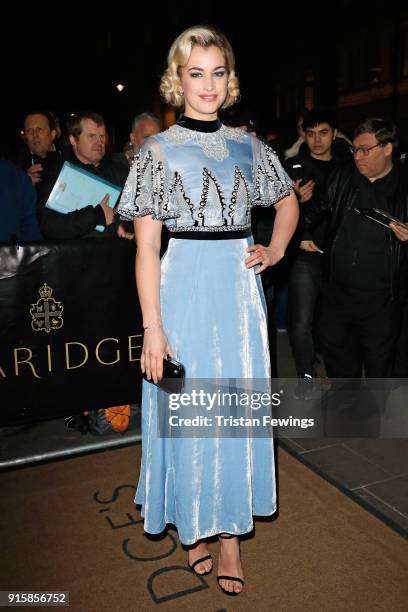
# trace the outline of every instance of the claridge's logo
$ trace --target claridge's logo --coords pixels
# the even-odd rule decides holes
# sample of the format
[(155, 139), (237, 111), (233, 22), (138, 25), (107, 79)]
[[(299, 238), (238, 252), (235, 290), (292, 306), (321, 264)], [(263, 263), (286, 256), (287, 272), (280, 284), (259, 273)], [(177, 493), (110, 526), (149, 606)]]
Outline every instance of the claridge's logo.
[(35, 331), (45, 331), (48, 335), (51, 330), (56, 330), (61, 328), (63, 324), (62, 314), (64, 309), (61, 302), (55, 301), (52, 297), (53, 289), (45, 283), (39, 289), (40, 298), (36, 303), (31, 304), (30, 313), (32, 318), (31, 323), (32, 329)]

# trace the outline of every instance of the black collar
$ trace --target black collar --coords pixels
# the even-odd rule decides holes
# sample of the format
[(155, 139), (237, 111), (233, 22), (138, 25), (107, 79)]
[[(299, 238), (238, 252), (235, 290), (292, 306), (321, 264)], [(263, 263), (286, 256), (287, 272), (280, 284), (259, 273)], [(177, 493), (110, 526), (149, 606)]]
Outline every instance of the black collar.
[(200, 120), (194, 119), (184, 115), (181, 115), (177, 122), (177, 125), (190, 130), (209, 133), (211, 132), (215, 132), (221, 128), (222, 124), (219, 119), (204, 121), (206, 120)]

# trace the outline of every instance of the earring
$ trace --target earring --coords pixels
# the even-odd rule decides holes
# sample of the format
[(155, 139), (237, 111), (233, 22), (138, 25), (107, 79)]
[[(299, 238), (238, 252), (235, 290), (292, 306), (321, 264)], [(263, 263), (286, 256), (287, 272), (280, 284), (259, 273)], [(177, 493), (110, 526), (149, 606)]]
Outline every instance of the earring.
[(184, 95), (184, 91), (180, 88), (178, 91), (179, 95), (183, 96)]

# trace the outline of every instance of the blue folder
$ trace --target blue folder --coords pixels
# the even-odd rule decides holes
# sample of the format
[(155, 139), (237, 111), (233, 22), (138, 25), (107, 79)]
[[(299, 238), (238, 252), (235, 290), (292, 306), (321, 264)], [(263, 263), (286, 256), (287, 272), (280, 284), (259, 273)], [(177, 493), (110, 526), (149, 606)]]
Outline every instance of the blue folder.
[[(45, 206), (53, 210), (64, 214), (81, 209), (89, 205), (96, 207), (107, 193), (109, 197), (108, 205), (113, 208), (117, 201), (122, 190), (122, 188), (113, 184), (108, 181), (82, 169), (68, 162), (65, 162)], [(101, 232), (105, 230), (104, 226), (99, 225), (94, 228)]]

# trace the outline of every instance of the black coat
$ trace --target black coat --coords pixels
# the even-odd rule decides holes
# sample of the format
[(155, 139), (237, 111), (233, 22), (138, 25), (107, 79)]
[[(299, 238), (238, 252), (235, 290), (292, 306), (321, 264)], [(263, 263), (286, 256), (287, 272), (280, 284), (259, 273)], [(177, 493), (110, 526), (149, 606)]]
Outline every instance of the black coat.
[[(337, 237), (345, 216), (354, 206), (358, 206), (359, 191), (355, 176), (358, 171), (354, 164), (346, 164), (331, 176), (325, 192), (306, 209), (304, 216), (304, 230), (303, 239), (307, 240), (312, 238), (314, 228), (325, 218), (327, 222), (323, 249), (325, 253), (324, 262), (324, 268), (326, 276), (330, 283), (333, 279), (332, 272), (333, 252)], [(408, 289), (407, 254), (407, 244), (398, 240), (390, 229), (388, 243), (391, 255), (391, 263), (390, 277), (393, 298), (405, 297)], [(397, 188), (389, 203), (391, 215), (404, 222), (408, 222), (408, 179), (407, 164), (404, 159), (396, 163), (397, 175)]]
[(36, 192), (28, 176), (10, 162), (5, 160), (0, 160), (0, 242), (13, 243), (23, 241), (28, 241), (41, 240), (42, 238), (38, 224), (36, 213)]

